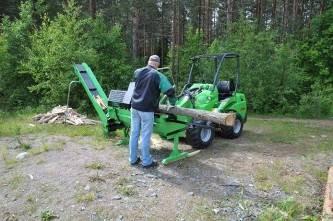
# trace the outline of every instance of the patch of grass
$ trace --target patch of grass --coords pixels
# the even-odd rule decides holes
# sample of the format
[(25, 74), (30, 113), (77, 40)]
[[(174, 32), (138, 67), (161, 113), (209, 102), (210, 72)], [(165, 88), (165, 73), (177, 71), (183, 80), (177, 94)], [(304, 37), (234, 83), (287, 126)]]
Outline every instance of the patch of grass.
[(299, 123), (300, 124), (285, 122), (276, 122), (272, 124), (272, 132), (268, 134), (268, 139), (273, 143), (292, 144), (297, 143), (298, 140), (303, 138), (306, 132), (303, 124)]
[(305, 184), (305, 180), (304, 176), (300, 175), (286, 175), (288, 176), (283, 176), (283, 180), (282, 178), (281, 182), (278, 182), (284, 192), (289, 193), (297, 194), (301, 193), (301, 195), (303, 195), (305, 187), (306, 186), (302, 186)]
[(49, 197), (51, 192), (52, 193), (59, 191), (58, 187), (56, 185), (49, 183), (43, 183), (39, 185), (39, 188), (40, 192), (44, 199), (45, 201), (46, 199), (49, 200), (50, 202), (55, 198)]
[(255, 136), (249, 136), (248, 139), (255, 141), (267, 142), (275, 144), (296, 144), (303, 149), (305, 149), (313, 146), (312, 142), (316, 141), (316, 144), (320, 143), (325, 143), (318, 146), (323, 145), (323, 149), (327, 148), (332, 149), (333, 139), (327, 136), (326, 140), (329, 142), (323, 142), (321, 135), (324, 134), (333, 134), (333, 127), (318, 127), (318, 125), (313, 125), (305, 121), (287, 120), (283, 118), (269, 119), (257, 119), (249, 118), (245, 128), (251, 133), (255, 132)]
[(104, 178), (103, 178), (97, 173), (98, 174), (89, 177), (89, 181), (92, 182), (106, 182)]
[(130, 180), (126, 178), (122, 177), (117, 180), (115, 184), (116, 184), (116, 188), (119, 193), (125, 196), (133, 196), (137, 194), (137, 191), (136, 191), (134, 186), (132, 185), (130, 185)]
[[(323, 131), (324, 130), (329, 130), (329, 128), (319, 128), (316, 134), (314, 132), (313, 134), (308, 136), (308, 138), (300, 142), (299, 146), (302, 146), (304, 151), (303, 152), (306, 156), (310, 156), (314, 154), (315, 155), (321, 152), (325, 153), (333, 150), (333, 136), (322, 137), (323, 134), (329, 134), (327, 133), (333, 134), (333, 130), (329, 131), (331, 132)], [(306, 147), (308, 148), (303, 148)]]
[(189, 215), (190, 220), (204, 220), (217, 221), (217, 220), (221, 221), (221, 217), (220, 216), (216, 216), (212, 210), (213, 206), (209, 203), (203, 200), (199, 200), (201, 201), (196, 201), (194, 202)]
[(34, 199), (32, 195), (28, 195), (27, 200), (26, 198), (26, 202), (30, 203), (35, 201), (34, 200)]
[(39, 147), (33, 148), (32, 149), (28, 151), (31, 155), (38, 155), (45, 152), (49, 151), (49, 145), (47, 144), (43, 144), (43, 145)]
[[(313, 165), (313, 163), (309, 162), (304, 159), (303, 164), (303, 166), (306, 172), (312, 176), (317, 180), (323, 185), (326, 184), (327, 180), (328, 173), (327, 168), (320, 166)], [(314, 158), (313, 160), (315, 160)]]
[(32, 148), (30, 144), (22, 143), (21, 142), (20, 146), (22, 149), (27, 150), (31, 149)]
[(101, 170), (105, 168), (105, 165), (101, 162), (100, 162), (96, 161), (98, 162), (93, 162), (89, 164), (88, 164), (84, 167), (87, 168), (97, 170)]
[(16, 136), (17, 136), (21, 135), (21, 127), (17, 125), (13, 128), (13, 130), (14, 132)]
[(297, 142), (300, 138), (302, 138), (307, 131), (302, 123), (281, 122), (275, 122), (273, 123), (272, 124), (272, 133), (268, 134), (270, 142), (277, 143), (292, 144)]
[(78, 126), (59, 124), (38, 124), (32, 121), (32, 117), (37, 113), (29, 112), (27, 113), (18, 113), (13, 115), (5, 116), (1, 116), (0, 121), (2, 122), (0, 125), (0, 136), (16, 136), (26, 134), (44, 133), (51, 134), (57, 134), (66, 135), (71, 137), (82, 136), (93, 136), (97, 138), (102, 138), (104, 137), (101, 125), (84, 125)]
[[(95, 150), (103, 150), (107, 148), (110, 144), (110, 139), (109, 139), (105, 136), (101, 136), (103, 137), (97, 137), (94, 139), (88, 142), (88, 144), (92, 146)], [(86, 144), (85, 142), (84, 144)]]
[(270, 175), (269, 171), (265, 168), (260, 168), (256, 170), (255, 173), (254, 177), (255, 179), (256, 188), (260, 190), (267, 191), (272, 189), (273, 185), (272, 181), (270, 179)]
[(24, 177), (22, 175), (18, 174), (14, 175), (8, 182), (8, 184), (13, 190), (18, 188), (23, 181), (24, 181)]
[(37, 165), (43, 164), (47, 162), (43, 159), (38, 159), (36, 162)]
[(8, 152), (8, 148), (6, 147), (4, 147), (0, 149), (0, 153), (1, 157), (5, 163), (6, 167), (10, 169), (11, 168), (12, 168), (16, 165), (17, 161), (17, 160), (10, 157)]
[(56, 148), (55, 149), (63, 151), (66, 144), (66, 141), (61, 141), (56, 144)]
[(295, 139), (290, 139), (290, 137), (282, 135), (277, 136), (276, 135), (269, 137), (269, 138), (272, 143), (278, 143), (289, 144), (293, 144), (295, 141)]
[(254, 179), (255, 177), (255, 183), (256, 187), (260, 190), (267, 191), (271, 190), (274, 186), (279, 186), (279, 181), (277, 180), (281, 179), (280, 174), (284, 174), (285, 172), (283, 163), (279, 161), (277, 161), (272, 164), (268, 165), (264, 165), (256, 169), (255, 172)]
[(57, 143), (47, 144), (45, 143), (39, 147), (37, 147), (33, 148), (28, 151), (31, 155), (38, 155), (42, 153), (47, 152), (51, 150), (64, 150), (64, 142), (61, 142)]
[(284, 192), (292, 194), (303, 194), (306, 183), (305, 185), (305, 180), (304, 176), (288, 171), (288, 166), (282, 162), (278, 161), (270, 165), (265, 165), (256, 169), (254, 177), (255, 181), (256, 188), (260, 190), (267, 191), (271, 190), (275, 186), (281, 188)]
[(330, 138), (326, 140), (319, 142), (315, 149), (318, 151), (318, 150), (323, 151), (332, 151), (333, 149), (333, 138), (331, 135)]
[(18, 143), (20, 148), (24, 150), (28, 150), (31, 149), (31, 145), (29, 144), (23, 143), (20, 138), (21, 132), (21, 127), (19, 126), (15, 126), (13, 130), (14, 130), (16, 140)]
[(9, 221), (18, 221), (18, 219), (15, 214), (13, 214), (9, 212), (4, 212), (2, 215), (2, 220)]
[(134, 186), (132, 185), (128, 185), (124, 186), (119, 186), (117, 187), (117, 191), (121, 194), (125, 196), (133, 196), (137, 194), (137, 191), (136, 191)]
[(96, 198), (96, 196), (94, 192), (90, 192), (86, 193), (80, 193), (76, 194), (76, 196), (75, 197), (77, 202), (80, 203), (86, 203), (94, 201)]
[(34, 213), (35, 211), (36, 213), (37, 208), (37, 204), (35, 198), (34, 199), (33, 195), (28, 195), (26, 201), (25, 205), (24, 205), (26, 212), (28, 212), (30, 215)]
[(94, 210), (96, 214), (90, 219), (98, 221), (101, 220), (113, 220), (115, 216), (116, 218), (118, 215), (119, 214), (114, 214), (113, 210), (110, 210), (109, 206), (104, 206), (100, 205), (94, 209)]
[(53, 211), (47, 210), (46, 211), (42, 211), (41, 214), (41, 220), (44, 221), (48, 221), (58, 218), (57, 214), (56, 216), (55, 213)]
[(118, 178), (115, 184), (119, 186), (119, 185), (124, 186), (122, 185), (126, 185), (130, 183), (130, 180), (128, 178), (124, 177), (119, 177), (121, 178)]
[(319, 217), (315, 217), (311, 215), (307, 215), (304, 206), (292, 198), (288, 198), (279, 202), (274, 205), (271, 205), (264, 210), (259, 216), (258, 220), (261, 221), (281, 220), (282, 221), (304, 220), (312, 221), (319, 220)]
[(324, 184), (327, 180), (328, 173), (329, 172), (318, 169), (315, 169), (314, 168), (313, 173), (317, 180), (319, 180), (320, 183)]
[(32, 148), (33, 147), (29, 144), (25, 143), (24, 144), (18, 136), (17, 135), (16, 139), (18, 143), (20, 148), (24, 150), (28, 150)]

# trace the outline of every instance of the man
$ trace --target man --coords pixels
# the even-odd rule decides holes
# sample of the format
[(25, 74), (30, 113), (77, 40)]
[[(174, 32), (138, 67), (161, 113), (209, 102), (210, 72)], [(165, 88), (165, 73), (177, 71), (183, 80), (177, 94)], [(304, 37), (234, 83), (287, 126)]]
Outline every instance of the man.
[[(149, 58), (147, 66), (136, 70), (134, 73), (135, 83), (135, 87), (131, 103), (131, 128), (129, 148), (130, 154), (129, 160), (131, 165), (135, 165), (141, 162), (144, 168), (149, 168), (157, 166), (157, 162), (153, 160), (150, 154), (150, 146), (151, 136), (153, 129), (154, 117), (154, 113), (157, 109), (159, 104), (159, 99), (161, 91), (169, 97), (169, 101), (173, 106), (176, 100), (174, 89), (166, 77), (156, 69), (160, 66), (160, 59), (158, 55), (153, 55)], [(138, 155), (138, 139), (139, 141), (140, 129), (141, 131), (141, 159)]]

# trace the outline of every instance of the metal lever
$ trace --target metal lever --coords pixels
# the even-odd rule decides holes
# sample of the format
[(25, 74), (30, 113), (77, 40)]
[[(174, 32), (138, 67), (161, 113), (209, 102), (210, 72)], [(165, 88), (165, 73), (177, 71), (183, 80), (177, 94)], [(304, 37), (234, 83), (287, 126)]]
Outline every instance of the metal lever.
[(64, 123), (66, 124), (67, 119), (68, 109), (70, 94), (72, 84), (76, 83), (80, 83), (80, 81), (71, 81), (68, 88), (67, 101), (66, 107), (65, 118)]

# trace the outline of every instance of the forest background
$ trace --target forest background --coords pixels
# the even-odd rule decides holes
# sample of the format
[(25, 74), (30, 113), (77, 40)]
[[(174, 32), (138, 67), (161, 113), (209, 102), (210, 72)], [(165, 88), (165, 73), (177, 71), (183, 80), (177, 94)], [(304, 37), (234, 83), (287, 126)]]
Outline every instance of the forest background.
[[(22, 110), (41, 108), (49, 108), (55, 105), (66, 103), (69, 81), (77, 79), (72, 71), (72, 64), (85, 62), (89, 64), (106, 93), (111, 89), (125, 89), (132, 78), (134, 70), (144, 65), (151, 53), (160, 55), (162, 65), (171, 67), (170, 75), (178, 89), (186, 83), (191, 57), (199, 54), (227, 52), (231, 51), (239, 53), (241, 57), (240, 90), (247, 95), (249, 111), (256, 113), (286, 115), (321, 118), (333, 116), (333, 4), (331, 0), (239, 0), (163, 0), (79, 0), (55, 1), (35, 0), (2, 0), (0, 4), (0, 114)], [(70, 105), (88, 113), (93, 111), (82, 87), (74, 87)]]

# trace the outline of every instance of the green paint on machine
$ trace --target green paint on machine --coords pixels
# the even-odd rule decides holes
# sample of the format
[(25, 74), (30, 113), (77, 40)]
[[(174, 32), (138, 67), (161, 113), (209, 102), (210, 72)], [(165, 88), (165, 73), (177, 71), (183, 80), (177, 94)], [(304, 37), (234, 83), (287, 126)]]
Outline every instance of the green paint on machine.
[[(179, 151), (179, 137), (186, 138), (187, 142), (195, 148), (200, 149), (207, 148), (213, 140), (215, 135), (214, 130), (220, 128), (226, 137), (233, 138), (239, 137), (242, 133), (243, 125), (246, 121), (247, 111), (246, 99), (244, 94), (237, 91), (239, 82), (239, 55), (235, 53), (225, 53), (214, 55), (205, 55), (197, 56), (192, 58), (192, 66), (189, 75), (188, 83), (184, 87), (177, 99), (176, 106), (180, 107), (222, 112), (235, 112), (237, 117), (234, 127), (228, 127), (221, 125), (214, 125), (209, 122), (198, 121), (186, 116), (176, 116), (167, 114), (155, 113), (154, 132), (159, 134), (162, 138), (173, 141), (173, 147), (169, 156), (161, 161), (166, 164), (192, 156), (200, 151), (195, 151), (190, 153)], [(124, 129), (124, 134), (127, 138), (130, 125), (130, 97), (134, 87), (133, 82), (129, 87), (127, 91), (111, 90), (108, 98), (90, 68), (86, 63), (74, 64), (74, 72), (83, 86), (99, 117), (102, 123), (103, 131), (107, 134), (118, 129)], [(202, 59), (206, 59), (214, 61), (216, 65), (214, 80), (212, 84), (196, 82), (192, 82), (194, 73), (193, 70), (196, 62)], [(219, 81), (222, 64), (228, 59), (236, 59), (237, 63), (235, 70), (236, 75), (235, 78), (236, 82), (230, 81)], [(160, 104), (167, 104), (166, 98), (160, 100)]]

